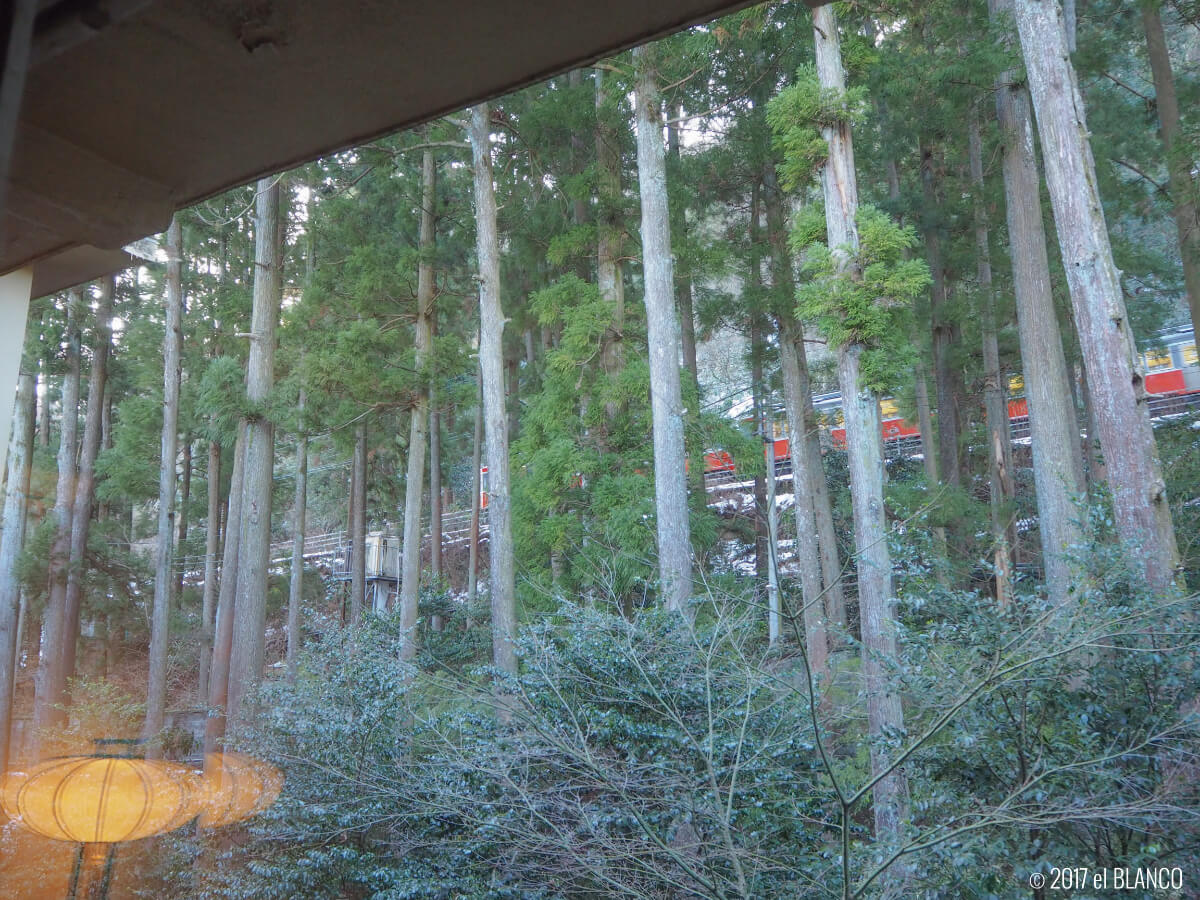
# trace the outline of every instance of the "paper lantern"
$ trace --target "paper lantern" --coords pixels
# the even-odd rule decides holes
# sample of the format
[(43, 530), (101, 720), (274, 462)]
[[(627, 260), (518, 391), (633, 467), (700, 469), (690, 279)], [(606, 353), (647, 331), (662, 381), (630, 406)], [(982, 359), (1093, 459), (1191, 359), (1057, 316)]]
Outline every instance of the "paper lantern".
[(90, 844), (107, 844), (135, 840), (178, 828), (197, 815), (205, 796), (195, 772), (181, 765), (166, 761), (104, 756), (54, 758), (35, 765), (25, 772), (10, 772), (5, 778), (0, 800), (6, 813), (34, 832), (52, 839)]
[(262, 761), (240, 753), (226, 752), (206, 754), (203, 781), (205, 793), (199, 824), (205, 828), (216, 828), (242, 821), (260, 813), (275, 802), (283, 786), (283, 775), (278, 769)]

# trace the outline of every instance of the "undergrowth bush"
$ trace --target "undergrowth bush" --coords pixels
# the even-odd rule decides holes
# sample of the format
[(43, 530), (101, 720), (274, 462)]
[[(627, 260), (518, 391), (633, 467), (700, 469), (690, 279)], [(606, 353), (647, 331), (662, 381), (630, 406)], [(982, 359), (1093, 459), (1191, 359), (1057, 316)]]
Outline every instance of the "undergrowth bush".
[(881, 872), (897, 860), (908, 865), (906, 897), (1026, 896), (1029, 874), (1052, 865), (1106, 866), (1177, 865), (1199, 872), (1194, 827), (1198, 740), (1193, 710), (1200, 675), (1191, 598), (1152, 596), (1116, 554), (1103, 545), (1088, 549), (1087, 579), (1058, 607), (1031, 593), (1000, 607), (987, 595), (938, 588), (931, 579), (910, 578), (900, 598), (899, 656), (886, 662), (905, 699), (907, 732), (886, 736), (910, 786), (910, 812), (902, 845), (886, 846), (871, 839), (869, 754), (856, 644), (834, 655), (832, 674), (811, 693), (802, 651), (794, 639), (773, 649), (764, 642), (760, 608), (735, 595), (710, 596), (696, 606), (695, 621), (654, 609), (629, 619), (567, 602), (520, 634), (521, 675), (457, 668), (431, 656), (414, 668), (399, 662), (400, 632), (396, 619), (371, 617), (355, 628), (328, 627), (305, 649), (297, 684), (271, 683), (263, 690), (260, 728), (240, 735), (242, 746), (279, 764), (288, 780), (277, 806), (236, 836), (213, 834), (183, 854), (203, 864), (179, 869), (177, 895), (232, 898), (676, 898), (874, 896)]

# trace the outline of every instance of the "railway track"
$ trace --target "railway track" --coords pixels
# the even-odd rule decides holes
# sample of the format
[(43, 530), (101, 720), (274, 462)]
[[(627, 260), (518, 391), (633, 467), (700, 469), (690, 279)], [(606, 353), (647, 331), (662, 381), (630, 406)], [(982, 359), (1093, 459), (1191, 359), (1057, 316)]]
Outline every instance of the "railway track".
[[(1154, 396), (1147, 401), (1152, 419), (1159, 421), (1178, 416), (1200, 413), (1200, 393)], [(306, 535), (303, 554), (306, 560), (333, 559), (351, 540), (345, 529), (319, 534)], [(709, 505), (720, 504), (722, 496), (732, 492), (753, 490), (753, 479), (733, 471), (718, 471), (705, 474), (705, 491), (713, 498)], [(443, 549), (448, 551), (469, 544), (471, 511), (462, 510), (444, 514), (442, 523)], [(884, 440), (884, 458), (891, 459), (915, 456), (923, 451), (920, 435)], [(276, 566), (289, 562), (292, 556), (292, 540), (288, 538), (271, 543), (271, 565)], [(783, 494), (791, 493), (792, 473), (789, 459), (782, 459), (776, 466), (777, 489)], [(205, 561), (203, 554), (176, 558), (175, 568), (186, 573), (203, 572)], [(1030, 433), (1028, 417), (1011, 419), (1011, 432), (1014, 442), (1028, 441)], [(487, 515), (483, 514), (480, 521), (480, 539), (486, 540), (488, 532)], [(422, 540), (425, 547), (431, 540), (429, 523), (426, 519)]]
[[(303, 555), (306, 560), (315, 561), (334, 558), (338, 552), (350, 543), (350, 534), (345, 529), (318, 534), (306, 534), (304, 544)], [(471, 511), (458, 511), (443, 516), (443, 552), (467, 545), (470, 539)], [(290, 561), (293, 553), (293, 542), (290, 537), (273, 542), (270, 546), (270, 560), (272, 566), (278, 566)], [(205, 555), (190, 555), (175, 559), (175, 568), (186, 573), (203, 572), (205, 561)], [(481, 543), (487, 540), (488, 530), (486, 515), (480, 519), (480, 535)], [(431, 542), (431, 533), (426, 521), (422, 539), (424, 547)]]

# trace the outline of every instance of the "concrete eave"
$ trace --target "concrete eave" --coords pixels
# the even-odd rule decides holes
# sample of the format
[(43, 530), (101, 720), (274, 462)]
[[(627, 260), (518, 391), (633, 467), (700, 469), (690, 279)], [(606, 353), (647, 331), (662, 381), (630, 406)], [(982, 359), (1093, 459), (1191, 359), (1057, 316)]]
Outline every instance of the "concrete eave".
[(588, 0), (526, 0), (520, 3), (468, 0), (417, 3), (410, 0), (197, 0), (43, 0), (35, 35), (4, 208), (0, 274), (33, 263), (39, 294), (92, 278), (125, 264), (119, 249), (135, 239), (164, 230), (174, 210), (259, 177), (465, 107), (744, 6), (744, 0)]

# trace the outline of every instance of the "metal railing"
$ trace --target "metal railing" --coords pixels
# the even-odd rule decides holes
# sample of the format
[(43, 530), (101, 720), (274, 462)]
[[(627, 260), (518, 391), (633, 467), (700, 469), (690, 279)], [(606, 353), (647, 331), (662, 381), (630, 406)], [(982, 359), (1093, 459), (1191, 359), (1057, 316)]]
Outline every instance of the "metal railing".
[[(1146, 402), (1152, 418), (1157, 419), (1200, 411), (1200, 392), (1151, 396)], [(332, 558), (351, 541), (347, 530), (305, 536), (303, 554), (305, 559)], [(442, 521), (443, 549), (450, 550), (470, 543), (471, 510), (460, 510), (445, 514)], [(753, 479), (735, 471), (724, 470), (704, 474), (704, 485), (707, 493), (719, 494), (752, 486)], [(924, 451), (920, 434), (884, 440), (884, 455), (887, 460), (913, 456)], [(291, 559), (293, 540), (289, 537), (270, 544), (271, 565), (281, 565)], [(1013, 441), (1029, 439), (1030, 434), (1029, 417), (1023, 416), (1010, 419), (1010, 433)], [(203, 571), (205, 555), (176, 557), (175, 568), (185, 572)], [(781, 482), (791, 481), (791, 463), (789, 458), (776, 461), (776, 474)], [(427, 517), (422, 523), (423, 547), (431, 542), (430, 524)], [(487, 516), (484, 510), (480, 518), (480, 539), (486, 540), (488, 531)], [(335, 463), (320, 468), (334, 468), (344, 463)]]
[[(351, 537), (348, 531), (343, 529), (319, 534), (305, 534), (303, 556), (306, 560), (331, 559), (350, 544)], [(471, 512), (467, 510), (448, 513), (442, 519), (443, 551), (469, 544)], [(273, 566), (281, 565), (291, 560), (293, 553), (293, 539), (289, 537), (270, 543), (270, 561)], [(174, 562), (176, 571), (191, 572), (203, 572), (206, 556), (200, 554), (177, 557)], [(488, 531), (487, 516), (485, 512), (480, 518), (480, 542), (486, 541)], [(422, 530), (422, 546), (430, 545), (432, 538), (429, 523), (425, 521)]]
[(1200, 392), (1160, 395), (1153, 395), (1148, 399), (1147, 404), (1151, 417), (1155, 419), (1188, 413), (1194, 410), (1200, 410)]

